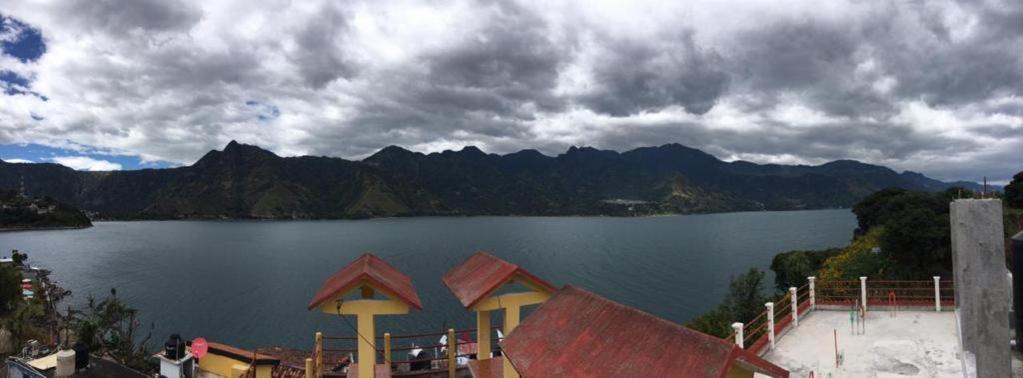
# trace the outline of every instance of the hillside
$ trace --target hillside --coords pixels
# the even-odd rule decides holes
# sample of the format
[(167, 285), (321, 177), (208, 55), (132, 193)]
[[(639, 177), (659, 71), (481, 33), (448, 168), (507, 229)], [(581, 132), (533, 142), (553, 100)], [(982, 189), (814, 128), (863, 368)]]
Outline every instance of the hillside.
[[(458, 151), (424, 154), (390, 146), (359, 162), (327, 157), (281, 157), (260, 148), (231, 141), (222, 151), (210, 151), (193, 165), (179, 168), (105, 172), (81, 172), (53, 164), (0, 163), (0, 189), (13, 190), (23, 176), (28, 192), (47, 195), (109, 219), (230, 218), (280, 218), (303, 219), (430, 215), (628, 215), (847, 207), (864, 197), (886, 187), (936, 191), (953, 186), (913, 172), (898, 173), (888, 168), (851, 161), (838, 161), (816, 166), (761, 165), (743, 161), (725, 162), (701, 151), (676, 144), (639, 148), (624, 153), (577, 146), (553, 158), (531, 149), (505, 155), (489, 154), (470, 146)], [(957, 183), (976, 187), (975, 183)]]
[(84, 228), (92, 225), (88, 217), (79, 210), (47, 198), (33, 198), (25, 197), (14, 191), (0, 191), (0, 230), (46, 229), (59, 228)]

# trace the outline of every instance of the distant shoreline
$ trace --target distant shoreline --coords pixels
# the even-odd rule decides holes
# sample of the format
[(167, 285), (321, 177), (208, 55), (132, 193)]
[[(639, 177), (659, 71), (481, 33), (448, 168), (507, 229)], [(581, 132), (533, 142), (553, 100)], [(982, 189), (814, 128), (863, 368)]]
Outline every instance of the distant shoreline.
[(87, 225), (85, 226), (61, 226), (39, 227), (0, 227), (0, 232), (8, 232), (31, 231), (40, 231), (63, 230), (72, 230), (83, 229), (92, 227), (92, 225)]
[(582, 214), (549, 215), (513, 214), (445, 214), (366, 217), (316, 218), (227, 218), (211, 217), (179, 218), (119, 218), (93, 219), (93, 222), (105, 223), (110, 222), (155, 222), (178, 221), (211, 222), (306, 222), (333, 221), (351, 221), (397, 219), (430, 218), (462, 218), (485, 217), (499, 217), (503, 218), (512, 217), (553, 218), (651, 218), (681, 216), (694, 216), (728, 214), (789, 212), (835, 210), (850, 210), (852, 207), (831, 207), (827, 208), (794, 209), (780, 210), (753, 210), (714, 212), (675, 213), (666, 213), (635, 215)]

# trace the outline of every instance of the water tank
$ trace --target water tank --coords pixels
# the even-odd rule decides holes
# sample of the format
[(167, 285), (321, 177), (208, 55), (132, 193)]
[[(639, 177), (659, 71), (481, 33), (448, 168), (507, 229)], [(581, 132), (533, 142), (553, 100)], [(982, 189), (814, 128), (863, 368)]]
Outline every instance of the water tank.
[(88, 367), (89, 361), (89, 348), (85, 343), (81, 341), (76, 341), (72, 349), (76, 352), (75, 359), (75, 369), (76, 371), (84, 369)]
[(182, 340), (179, 334), (172, 334), (168, 340), (165, 344), (165, 357), (174, 360), (179, 360), (185, 356), (186, 341)]
[(69, 377), (75, 373), (75, 358), (76, 354), (74, 350), (61, 350), (56, 353), (57, 361), (54, 377)]

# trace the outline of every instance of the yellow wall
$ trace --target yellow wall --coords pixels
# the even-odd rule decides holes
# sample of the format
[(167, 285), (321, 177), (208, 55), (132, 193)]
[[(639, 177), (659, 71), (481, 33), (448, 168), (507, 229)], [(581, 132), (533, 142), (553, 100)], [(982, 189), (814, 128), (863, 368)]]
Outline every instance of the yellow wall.
[[(239, 361), (231, 358), (210, 353), (199, 360), (199, 369), (228, 378), (236, 378), (240, 377), (249, 369), (249, 365), (248, 361)], [(257, 366), (256, 373), (256, 378), (271, 378), (272, 366), (268, 365)]]
[(729, 371), (727, 377), (730, 378), (753, 378), (754, 374), (753, 372), (742, 368), (733, 364), (733, 365)]

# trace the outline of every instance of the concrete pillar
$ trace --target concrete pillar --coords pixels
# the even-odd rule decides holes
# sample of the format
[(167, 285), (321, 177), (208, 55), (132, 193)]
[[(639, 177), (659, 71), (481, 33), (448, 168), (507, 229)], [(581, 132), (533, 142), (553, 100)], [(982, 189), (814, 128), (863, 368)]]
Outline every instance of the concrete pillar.
[(744, 348), (743, 325), (744, 324), (740, 322), (736, 322), (732, 324), (733, 331), (735, 329), (735, 344), (741, 348)]
[(861, 304), (864, 311), (865, 313), (867, 309), (867, 302), (866, 281), (867, 277), (863, 276), (861, 276), (860, 278), (859, 276), (860, 282), (861, 300)]
[(314, 355), (315, 359), (314, 374), (317, 378), (322, 377), (324, 364), (323, 363), (323, 337), (322, 332), (316, 332), (315, 337)]
[(976, 377), (1011, 377), (1011, 360), (1009, 320), (1009, 305), (1011, 301), (1011, 290), (1005, 277), (1007, 272), (1004, 255), (1004, 239), (1002, 205), (999, 199), (966, 199), (953, 201), (950, 212), (953, 265), (957, 312), (962, 338), (962, 346), (968, 357), (976, 357)]
[(305, 361), (305, 378), (314, 378), (315, 376), (314, 369), (315, 371), (313, 359), (311, 358), (306, 358)]
[(769, 342), (772, 349), (775, 347), (775, 332), (774, 309), (774, 303), (772, 302), (765, 303), (767, 320), (768, 336)]
[(811, 310), (815, 310), (815, 278), (814, 276), (810, 276), (808, 277), (807, 277), (809, 285), (809, 297), (811, 308)]
[(933, 276), (934, 283), (935, 303), (935, 308), (936, 312), (941, 312), (940, 293), (940, 276)]
[[(356, 318), (356, 328), (360, 336), (358, 341), (357, 354), (358, 372), (360, 377), (375, 377), (376, 354), (375, 339), (375, 326), (373, 314), (358, 314)], [(322, 369), (319, 374), (323, 374)]]
[(491, 359), (491, 335), (492, 335), (490, 311), (477, 311), (477, 359), (482, 360)]
[[(508, 337), (514, 330), (520, 322), (520, 306), (510, 306), (504, 310), (504, 324), (503, 328), (505, 337)], [(503, 378), (518, 378), (519, 376), (518, 372), (516, 371), (508, 358), (503, 358)]]
[(797, 287), (790, 287), (789, 289), (791, 301), (792, 311), (793, 326), (798, 326), (798, 304)]

